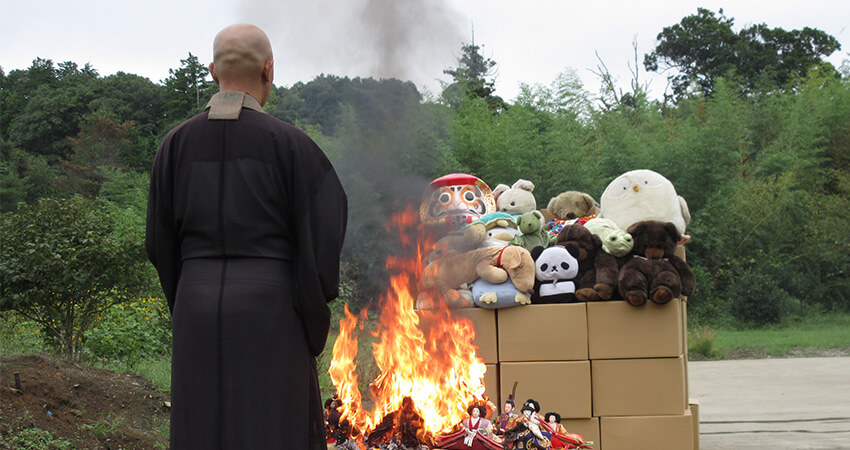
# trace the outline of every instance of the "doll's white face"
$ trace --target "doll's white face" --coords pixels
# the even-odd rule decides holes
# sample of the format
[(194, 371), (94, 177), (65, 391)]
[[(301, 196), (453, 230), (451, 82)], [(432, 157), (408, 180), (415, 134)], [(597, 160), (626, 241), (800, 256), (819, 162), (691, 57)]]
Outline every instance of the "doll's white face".
[(513, 409), (513, 405), (509, 403), (505, 403), (504, 407), (504, 411), (506, 414), (510, 414), (511, 413)]
[(529, 418), (530, 418), (532, 411), (527, 409), (526, 408), (523, 412), (524, 417)]
[(472, 416), (473, 418), (477, 418), (481, 416), (480, 415), (479, 408), (476, 407), (472, 409)]
[(549, 418), (549, 423), (551, 424), (555, 424), (556, 420), (554, 415), (550, 415)]

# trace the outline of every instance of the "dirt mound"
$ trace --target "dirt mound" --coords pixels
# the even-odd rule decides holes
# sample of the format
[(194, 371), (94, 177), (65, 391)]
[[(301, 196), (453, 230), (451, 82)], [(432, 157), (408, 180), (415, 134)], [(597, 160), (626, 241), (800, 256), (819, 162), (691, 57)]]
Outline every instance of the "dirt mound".
[[(150, 382), (140, 377), (107, 371), (43, 356), (22, 356), (0, 357), (0, 431), (3, 437), (0, 441), (0, 448), (11, 448), (8, 437), (28, 428), (37, 428), (48, 431), (56, 438), (73, 441), (75, 448), (98, 449), (133, 449), (166, 448), (169, 419), (169, 412), (165, 402), (170, 402), (170, 396), (155, 389)], [(14, 373), (20, 373), (21, 391), (15, 389)]]

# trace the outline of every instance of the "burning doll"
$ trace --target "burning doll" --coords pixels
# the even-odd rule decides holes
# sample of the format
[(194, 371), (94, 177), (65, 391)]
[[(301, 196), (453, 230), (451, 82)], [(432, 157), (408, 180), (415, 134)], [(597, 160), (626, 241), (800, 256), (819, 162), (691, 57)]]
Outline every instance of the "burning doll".
[(467, 410), (469, 416), (461, 422), (459, 429), (451, 433), (440, 436), (435, 442), (439, 448), (451, 450), (503, 450), (502, 444), (498, 438), (494, 436), (491, 422), (485, 417), (487, 413), (485, 405), (479, 404), (472, 404)]
[(538, 413), (540, 409), (539, 403), (533, 399), (529, 399), (524, 404), (521, 410), (522, 414), (517, 421), (516, 426), (507, 431), (504, 438), (505, 448), (517, 449), (540, 450), (551, 448), (552, 444), (551, 439), (552, 435), (547, 425), (542, 420)]
[(420, 209), (420, 219), (426, 227), (440, 235), (444, 235), (451, 231), (461, 230), (469, 224), (484, 215), (496, 211), (495, 200), (492, 192), (487, 184), (475, 176), (455, 173), (443, 176), (432, 181), (424, 193)]

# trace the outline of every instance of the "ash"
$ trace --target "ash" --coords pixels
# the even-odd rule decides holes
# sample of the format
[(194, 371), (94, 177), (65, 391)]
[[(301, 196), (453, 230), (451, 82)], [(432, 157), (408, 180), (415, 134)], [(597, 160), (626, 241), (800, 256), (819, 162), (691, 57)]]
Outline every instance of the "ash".
[[(406, 446), (393, 441), (383, 444), (378, 447), (381, 450), (431, 450), (429, 446), (422, 444), (412, 447)], [(346, 441), (336, 444), (336, 449), (341, 450), (363, 450), (354, 439), (347, 439)]]
[(354, 439), (348, 439), (342, 442), (337, 441), (336, 445), (336, 449), (343, 450), (361, 450), (361, 448)]
[(430, 450), (430, 447), (423, 444), (420, 444), (414, 447), (410, 447), (394, 442), (389, 442), (378, 447), (382, 450)]

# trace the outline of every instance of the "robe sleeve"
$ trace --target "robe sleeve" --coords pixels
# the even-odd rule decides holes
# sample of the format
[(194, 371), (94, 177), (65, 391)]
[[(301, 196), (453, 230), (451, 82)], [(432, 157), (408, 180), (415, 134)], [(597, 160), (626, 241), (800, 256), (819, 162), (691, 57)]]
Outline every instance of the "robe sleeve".
[(301, 144), (295, 154), (291, 189), (297, 200), (292, 204), (297, 205), (293, 210), (296, 245), (296, 292), (295, 307), (305, 331), (309, 348), (313, 356), (318, 356), (324, 349), (330, 325), (330, 311), (327, 304), (339, 295), (339, 278), (340, 256), (347, 224), (347, 199), (339, 179), (330, 162), (314, 142), (305, 137), (306, 141)]
[(162, 288), (168, 303), (170, 311), (173, 311), (177, 285), (180, 277), (181, 259), (180, 250), (178, 245), (176, 228), (173, 209), (173, 179), (171, 175), (172, 168), (169, 159), (169, 148), (172, 140), (170, 133), (163, 141), (155, 159), (151, 174), (147, 210), (145, 244), (148, 257), (157, 270)]

